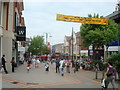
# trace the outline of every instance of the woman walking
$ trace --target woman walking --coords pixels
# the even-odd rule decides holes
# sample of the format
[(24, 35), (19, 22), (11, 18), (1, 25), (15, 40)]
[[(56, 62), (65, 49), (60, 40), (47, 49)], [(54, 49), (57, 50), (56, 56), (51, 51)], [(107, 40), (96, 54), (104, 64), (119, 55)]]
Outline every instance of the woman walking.
[(70, 61), (67, 59), (65, 63), (66, 63), (66, 72), (69, 73), (70, 73)]
[(30, 58), (27, 63), (27, 71), (29, 72), (31, 68), (30, 67), (32, 63)]
[(106, 70), (105, 75), (107, 78), (104, 80), (106, 81), (106, 85), (105, 89), (108, 88), (109, 83), (111, 82), (113, 89), (115, 90), (116, 86), (115, 88), (115, 77), (116, 71), (114, 67), (113, 67), (111, 62), (108, 62), (107, 72)]

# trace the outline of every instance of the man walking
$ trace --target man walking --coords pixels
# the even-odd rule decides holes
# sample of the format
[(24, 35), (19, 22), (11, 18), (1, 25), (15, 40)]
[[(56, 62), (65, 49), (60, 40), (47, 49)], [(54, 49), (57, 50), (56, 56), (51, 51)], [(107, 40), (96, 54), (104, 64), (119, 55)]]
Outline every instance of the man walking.
[(56, 59), (55, 63), (56, 61), (56, 73), (60, 71), (59, 70), (60, 62), (59, 64), (60, 60), (58, 59)]
[(2, 58), (2, 66), (6, 74), (8, 74), (8, 72), (7, 72), (5, 63), (6, 63), (5, 59), (5, 55), (3, 55)]
[(65, 63), (63, 59), (60, 59), (62, 60), (58, 63), (60, 63), (60, 68), (59, 66), (60, 72), (60, 73), (63, 77), (64, 75), (64, 71)]

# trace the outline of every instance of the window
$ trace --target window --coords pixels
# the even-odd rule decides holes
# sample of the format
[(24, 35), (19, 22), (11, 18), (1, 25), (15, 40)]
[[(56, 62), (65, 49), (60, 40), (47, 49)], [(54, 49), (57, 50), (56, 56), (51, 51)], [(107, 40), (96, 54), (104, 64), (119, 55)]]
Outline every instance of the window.
[(8, 24), (9, 12), (9, 3), (8, 1), (7, 5), (6, 18), (6, 30), (8, 30)]
[(19, 26), (19, 18), (16, 12), (15, 13), (15, 32), (17, 32), (17, 31), (16, 27)]
[(19, 18), (17, 14), (16, 15), (16, 26), (19, 26)]

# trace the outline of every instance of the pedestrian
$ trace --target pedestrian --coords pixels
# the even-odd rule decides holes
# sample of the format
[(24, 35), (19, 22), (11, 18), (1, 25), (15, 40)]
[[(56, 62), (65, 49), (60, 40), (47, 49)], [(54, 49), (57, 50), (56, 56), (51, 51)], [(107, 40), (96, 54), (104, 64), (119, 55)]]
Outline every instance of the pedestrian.
[(24, 58), (21, 57), (19, 61), (21, 63), (19, 64), (24, 64)]
[(36, 60), (33, 56), (32, 61), (32, 63), (35, 68), (35, 62)]
[(39, 66), (39, 64), (40, 62), (38, 57), (35, 62), (35, 68), (38, 68)]
[(85, 62), (81, 62), (83, 63), (81, 65), (83, 70), (85, 67)]
[(79, 66), (79, 64), (76, 60), (74, 66), (75, 66), (74, 69), (74, 74), (77, 70), (78, 72)]
[(73, 59), (71, 62), (72, 62), (72, 68), (74, 68), (75, 63)]
[(66, 72), (69, 73), (70, 73), (70, 61), (67, 59), (65, 63), (66, 65)]
[(12, 72), (14, 72), (14, 68), (16, 63), (15, 64), (14, 57), (12, 57), (12, 60), (10, 62), (12, 66)]
[(8, 71), (6, 69), (6, 64), (5, 66), (6, 60), (5, 59), (5, 55), (3, 55), (2, 58), (2, 66), (6, 74), (8, 74)]
[(60, 60), (61, 59), (56, 59), (55, 64), (56, 62), (56, 73), (61, 71), (59, 71), (60, 62), (59, 64)]
[(65, 62), (62, 58), (60, 62), (59, 61), (60, 65), (60, 68), (59, 66), (60, 72), (60, 73), (63, 77), (64, 76), (64, 72)]
[(98, 62), (95, 66), (97, 71), (100, 71)]
[(27, 71), (29, 72), (31, 68), (30, 67), (32, 63), (30, 59), (29, 59), (27, 63)]
[(80, 69), (80, 65), (81, 63), (79, 59), (77, 60), (78, 64), (78, 69)]
[(116, 71), (114, 67), (113, 67), (111, 62), (108, 62), (108, 66), (106, 72), (105, 71), (105, 76), (108, 77), (104, 80), (106, 80), (106, 85), (105, 89), (108, 88), (109, 83), (111, 82), (113, 89), (115, 90), (116, 86), (115, 85), (115, 77)]
[(52, 58), (50, 62), (51, 62), (52, 65), (53, 63), (53, 59)]
[(48, 71), (49, 71), (49, 65), (48, 61), (45, 65), (45, 70)]

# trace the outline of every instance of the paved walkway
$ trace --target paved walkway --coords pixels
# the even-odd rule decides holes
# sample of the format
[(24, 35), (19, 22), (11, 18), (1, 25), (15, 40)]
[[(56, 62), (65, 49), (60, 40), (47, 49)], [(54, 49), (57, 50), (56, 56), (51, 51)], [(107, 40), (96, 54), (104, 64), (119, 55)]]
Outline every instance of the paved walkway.
[[(94, 80), (95, 76), (95, 72), (81, 70), (81, 68), (78, 72), (74, 73), (71, 67), (71, 73), (66, 73), (66, 71), (64, 76), (62, 76), (58, 73), (55, 72), (55, 64), (50, 65), (50, 71), (48, 72), (45, 71), (44, 67), (44, 63), (41, 63), (39, 68), (34, 68), (34, 66), (32, 66), (30, 71), (28, 74), (26, 67), (27, 65), (26, 64), (22, 65), (17, 68), (16, 67), (15, 73), (9, 72), (9, 74), (4, 74), (3, 72), (2, 77), (2, 88), (101, 88), (101, 83), (98, 81)], [(99, 73), (98, 76), (100, 78), (102, 77), (101, 73)], [(118, 88), (118, 85), (117, 86)]]

